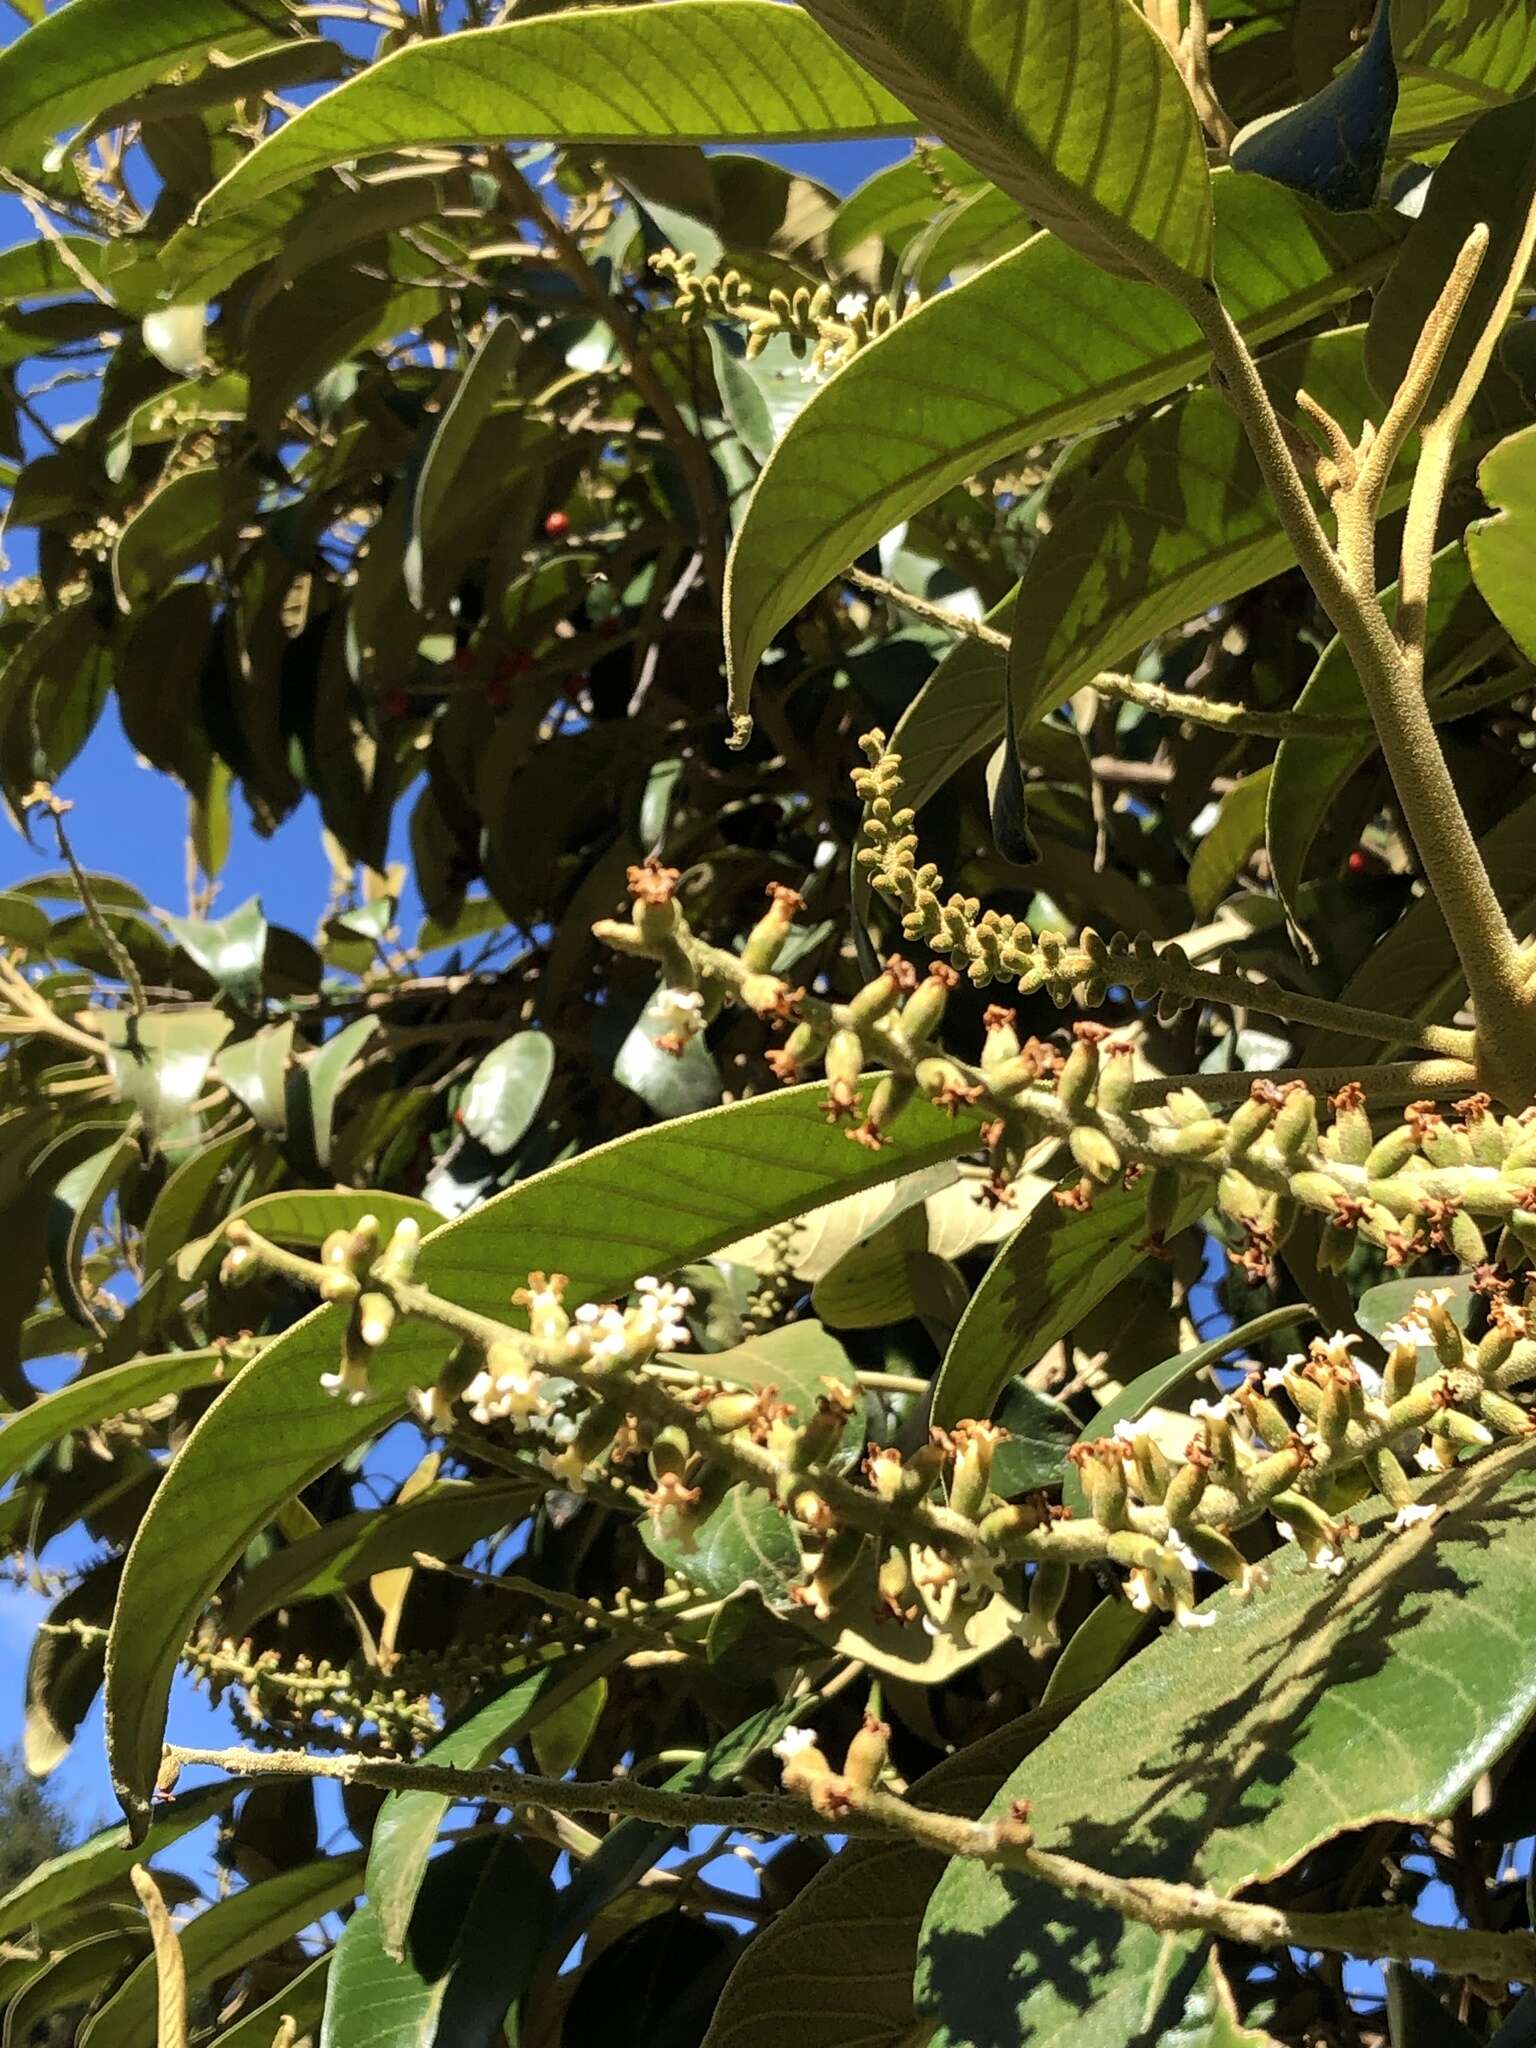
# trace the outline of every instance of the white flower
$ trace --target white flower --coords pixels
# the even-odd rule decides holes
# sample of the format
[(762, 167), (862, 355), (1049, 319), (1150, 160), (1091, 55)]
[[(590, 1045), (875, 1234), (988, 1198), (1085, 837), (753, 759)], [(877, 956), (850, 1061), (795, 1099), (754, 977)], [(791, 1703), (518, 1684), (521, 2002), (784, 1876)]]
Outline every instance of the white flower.
[(1178, 1627), (1188, 1630), (1197, 1630), (1207, 1628), (1215, 1624), (1216, 1617), (1213, 1612), (1199, 1612), (1189, 1607), (1177, 1607), (1175, 1611), (1175, 1622)]
[(800, 1756), (818, 1747), (818, 1739), (814, 1730), (797, 1726), (789, 1726), (772, 1746), (772, 1753), (783, 1763), (788, 1763)]
[(1325, 1543), (1320, 1545), (1308, 1560), (1310, 1568), (1333, 1577), (1339, 1577), (1345, 1569), (1345, 1558), (1331, 1546)]
[(654, 1012), (658, 1021), (690, 1036), (701, 1027), (703, 1019), (704, 998), (701, 992), (663, 988), (655, 999)]
[(366, 1365), (345, 1360), (341, 1370), (336, 1373), (324, 1373), (320, 1375), (320, 1385), (323, 1391), (335, 1398), (343, 1399), (347, 1405), (357, 1406), (367, 1399), (371, 1391)]
[(1284, 1542), (1288, 1543), (1295, 1540), (1295, 1532), (1293, 1526), (1286, 1521), (1276, 1518), (1275, 1527)]
[(1448, 1287), (1440, 1287), (1421, 1291), (1413, 1297), (1412, 1308), (1415, 1313), (1426, 1316), (1433, 1308), (1447, 1304), (1454, 1298), (1455, 1290)]
[(988, 1553), (970, 1553), (963, 1559), (961, 1567), (961, 1583), (964, 1597), (972, 1601), (1002, 1591), (1000, 1572), (1001, 1560)]
[(1408, 1504), (1401, 1508), (1393, 1519), (1391, 1526), (1394, 1531), (1406, 1531), (1416, 1525), (1431, 1522), (1439, 1515), (1440, 1507), (1433, 1505)]
[(869, 304), (868, 294), (861, 291), (852, 291), (842, 295), (836, 302), (836, 311), (841, 318), (847, 321), (852, 321), (865, 311)]
[(1113, 1434), (1115, 1440), (1133, 1446), (1142, 1432), (1139, 1424), (1123, 1419), (1115, 1424)]
[(1192, 1419), (1215, 1421), (1229, 1421), (1231, 1416), (1231, 1409), (1227, 1397), (1223, 1396), (1214, 1401), (1208, 1401), (1199, 1397), (1190, 1404), (1189, 1413)]
[(1427, 1323), (1423, 1318), (1410, 1313), (1398, 1321), (1388, 1324), (1381, 1330), (1381, 1341), (1390, 1348), (1408, 1347), (1418, 1349), (1431, 1340)]
[(1419, 1446), (1414, 1454), (1414, 1462), (1419, 1469), (1427, 1473), (1436, 1474), (1443, 1472), (1446, 1468), (1437, 1448), (1438, 1439), (1426, 1438)]
[(543, 1375), (519, 1356), (512, 1362), (499, 1360), (494, 1368), (489, 1364), (474, 1376), (465, 1389), (464, 1396), (472, 1419), (483, 1426), (509, 1418), (520, 1424), (542, 1404)]
[(1124, 1584), (1125, 1597), (1136, 1611), (1143, 1614), (1151, 1613), (1158, 1604), (1154, 1597), (1152, 1576), (1144, 1567), (1135, 1567), (1130, 1572)]
[(1286, 1390), (1286, 1375), (1293, 1361), (1287, 1361), (1286, 1367), (1270, 1367), (1265, 1370), (1262, 1377), (1262, 1388), (1267, 1393)]

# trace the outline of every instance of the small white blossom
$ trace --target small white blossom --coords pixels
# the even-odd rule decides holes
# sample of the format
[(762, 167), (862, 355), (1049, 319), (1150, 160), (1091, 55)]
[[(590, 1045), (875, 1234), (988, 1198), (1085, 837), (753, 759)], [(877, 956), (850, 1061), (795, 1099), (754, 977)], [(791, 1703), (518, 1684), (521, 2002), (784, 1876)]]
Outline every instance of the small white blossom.
[(1190, 1404), (1189, 1413), (1193, 1420), (1230, 1421), (1231, 1411), (1227, 1397), (1223, 1396), (1214, 1401), (1198, 1398)]
[(657, 1020), (674, 1029), (690, 1035), (702, 1027), (704, 998), (701, 992), (663, 988), (655, 1000), (653, 1012)]
[(1418, 1349), (1430, 1341), (1430, 1332), (1426, 1321), (1421, 1317), (1410, 1313), (1401, 1319), (1385, 1326), (1381, 1332), (1381, 1341), (1390, 1348), (1406, 1347)]
[(1455, 1290), (1448, 1287), (1439, 1287), (1421, 1291), (1413, 1297), (1412, 1308), (1415, 1313), (1426, 1316), (1433, 1308), (1445, 1305), (1455, 1298)]
[(1293, 1526), (1286, 1521), (1276, 1518), (1275, 1527), (1284, 1542), (1288, 1543), (1295, 1540), (1295, 1532)]
[(1317, 1548), (1308, 1559), (1310, 1568), (1333, 1577), (1341, 1576), (1345, 1568), (1345, 1558), (1331, 1546), (1325, 1543)]
[(1414, 1462), (1419, 1469), (1430, 1474), (1439, 1474), (1446, 1468), (1436, 1446), (1438, 1441), (1434, 1438), (1426, 1438), (1419, 1446), (1414, 1454)]
[(1286, 1390), (1286, 1375), (1293, 1361), (1287, 1361), (1286, 1367), (1268, 1367), (1262, 1375), (1262, 1388), (1267, 1393)]
[(1154, 1596), (1154, 1582), (1150, 1573), (1144, 1567), (1136, 1567), (1131, 1570), (1124, 1584), (1125, 1597), (1136, 1611), (1143, 1614), (1151, 1613), (1159, 1603)]
[(869, 303), (868, 293), (853, 290), (840, 296), (836, 303), (836, 310), (841, 319), (851, 321), (867, 310)]
[(814, 1730), (797, 1726), (789, 1726), (772, 1746), (772, 1752), (781, 1762), (786, 1764), (818, 1747), (818, 1739)]
[(1435, 1505), (1408, 1504), (1401, 1508), (1394, 1517), (1391, 1526), (1394, 1531), (1406, 1531), (1416, 1525), (1431, 1522), (1438, 1516), (1440, 1509)]
[(1000, 1572), (1001, 1560), (988, 1553), (971, 1553), (966, 1556), (961, 1565), (961, 1584), (963, 1597), (973, 1601), (1002, 1591)]
[(1167, 1548), (1191, 1574), (1201, 1569), (1202, 1561), (1184, 1538), (1176, 1531), (1170, 1531), (1167, 1541)]
[(1133, 1446), (1142, 1432), (1141, 1425), (1122, 1419), (1115, 1424), (1113, 1434), (1115, 1440)]
[(320, 1385), (323, 1391), (335, 1398), (343, 1399), (350, 1406), (360, 1405), (369, 1396), (371, 1389), (366, 1364), (344, 1361), (341, 1370), (335, 1373), (320, 1374)]

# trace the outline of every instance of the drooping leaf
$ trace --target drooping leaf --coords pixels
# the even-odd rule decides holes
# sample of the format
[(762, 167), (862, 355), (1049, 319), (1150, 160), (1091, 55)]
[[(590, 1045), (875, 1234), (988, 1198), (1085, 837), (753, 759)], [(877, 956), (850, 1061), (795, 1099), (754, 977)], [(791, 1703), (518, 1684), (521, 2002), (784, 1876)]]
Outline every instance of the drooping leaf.
[(534, 1031), (520, 1031), (485, 1056), (475, 1070), (460, 1105), (460, 1119), (464, 1129), (494, 1155), (505, 1156), (515, 1149), (536, 1116), (555, 1068), (555, 1047), (549, 1035)]
[(32, 152), (56, 133), (88, 121), (103, 108), (191, 59), (204, 58), (211, 45), (231, 49), (237, 41), (290, 27), (292, 18), (277, 0), (255, 0), (237, 7), (226, 0), (73, 0), (77, 11), (66, 21), (54, 16), (41, 20), (0, 54), (0, 104), (5, 111), (0, 131), (0, 150), (11, 163), (24, 164)]
[(0, 1900), (0, 1933), (7, 1935), (76, 1910), (81, 1902), (111, 1888), (125, 1888), (132, 1864), (150, 1859), (229, 1806), (245, 1787), (245, 1780), (230, 1778), (180, 1794), (175, 1803), (157, 1808), (146, 1835), (135, 1845), (125, 1823), (95, 1833), (82, 1843), (41, 1864)]
[(1398, 79), (1394, 58), (1389, 0), (1381, 0), (1372, 34), (1356, 58), (1304, 104), (1263, 117), (1241, 132), (1231, 145), (1231, 160), (1239, 171), (1263, 175), (1341, 211), (1369, 208), (1376, 198), (1398, 98)]
[(192, 1005), (137, 1014), (123, 1010), (94, 1012), (98, 1026), (110, 1049), (109, 1066), (120, 1097), (134, 1105), (152, 1139), (158, 1139), (182, 1119), (200, 1095), (217, 1052), (233, 1028), (232, 1019), (213, 1010)]
[(579, 1766), (607, 1703), (609, 1691), (607, 1678), (599, 1677), (560, 1706), (541, 1716), (529, 1732), (537, 1768), (546, 1775), (558, 1778), (574, 1772)]
[[(620, 1645), (559, 1655), (522, 1674), (510, 1687), (470, 1711), (425, 1753), (434, 1764), (470, 1770), (486, 1767), (521, 1739), (542, 1715), (554, 1711), (586, 1689), (612, 1660)], [(451, 1802), (437, 1793), (412, 1791), (391, 1795), (380, 1811), (369, 1854), (366, 1888), (371, 1905), (378, 1915), (379, 1940), (385, 1953), (399, 1961), (404, 1958), (411, 1920), (434, 1842)]]
[[(1518, 1445), (1452, 1477), (1434, 1491), (1446, 1509), (1429, 1527), (1398, 1537), (1375, 1516), (1338, 1585), (1294, 1557), (1282, 1564), (1270, 1594), (1245, 1606), (1223, 1591), (1210, 1605), (1211, 1629), (1167, 1631), (1092, 1695), (1006, 1784), (999, 1800), (1029, 1798), (1036, 1836), (1116, 1874), (1170, 1878), (1226, 1894), (1294, 1864), (1307, 1848), (1370, 1819), (1433, 1819), (1449, 1812), (1524, 1726), (1536, 1701), (1523, 1621), (1532, 1535), (1530, 1450)], [(918, 1986), (921, 2009), (940, 2018), (954, 2048), (995, 2042), (1000, 2024), (1043, 2039), (1068, 2026), (1081, 2048), (1119, 2048), (1139, 2028), (1154, 2036), (1176, 2016), (1201, 1964), (1199, 1937), (1162, 1935), (1019, 1878), (957, 1861), (942, 1878), (925, 1922)]]
[(178, 575), (218, 553), (256, 506), (257, 484), (252, 474), (221, 465), (188, 471), (169, 482), (122, 528), (113, 553), (113, 576), (120, 603), (125, 611), (168, 587)]
[[(674, 1271), (782, 1217), (956, 1156), (976, 1142), (977, 1117), (911, 1104), (878, 1154), (852, 1144), (822, 1117), (823, 1090), (808, 1085), (634, 1133), (533, 1177), (432, 1235), (417, 1269), (423, 1282), (465, 1306), (504, 1316), (510, 1284), (536, 1268), (568, 1273), (572, 1303), (609, 1298), (641, 1273)], [(109, 1746), (116, 1784), (129, 1812), (142, 1816), (158, 1763), (167, 1691), (185, 1633), (204, 1599), (278, 1506), (399, 1413), (410, 1387), (432, 1385), (448, 1349), (443, 1338), (422, 1325), (405, 1323), (377, 1355), (374, 1397), (353, 1408), (318, 1394), (319, 1374), (333, 1372), (342, 1335), (339, 1311), (322, 1310), (285, 1332), (216, 1401), (193, 1432), (157, 1493), (132, 1546), (114, 1621), (108, 1678)], [(348, 1221), (368, 1206), (360, 1196)]]
[(33, 1456), (75, 1430), (91, 1427), (144, 1407), (182, 1390), (217, 1380), (223, 1367), (222, 1353), (212, 1350), (196, 1350), (137, 1360), (123, 1366), (83, 1376), (0, 1423), (0, 1481), (15, 1476)]
[(99, 1632), (109, 1617), (120, 1573), (120, 1559), (113, 1557), (90, 1568), (49, 1612), (49, 1626), (34, 1635), (26, 1666), (23, 1752), (28, 1771), (35, 1777), (47, 1777), (66, 1759), (78, 1729), (94, 1701), (103, 1681), (104, 1655)]
[(465, 1842), (429, 1866), (412, 1915), (406, 1955), (398, 1959), (385, 1947), (377, 1903), (370, 1901), (352, 1918), (337, 1944), (327, 1985), (319, 2048), (502, 2048), (506, 2014), (530, 1983), (549, 1917), (550, 1888), (529, 1853), (510, 1828), (495, 1835)]
[(1189, 869), (1188, 884), (1192, 904), (1199, 918), (1209, 918), (1264, 839), (1265, 816), (1273, 770), (1268, 764), (1242, 779), (1221, 797), (1216, 817), (1199, 844)]
[[(961, 1318), (934, 1385), (933, 1421), (944, 1428), (964, 1418), (987, 1419), (1007, 1382), (1024, 1371), (1145, 1258), (1146, 1215), (1143, 1195), (1114, 1188), (1101, 1191), (1087, 1213), (1061, 1206), (1047, 1195), (1000, 1249)], [(1203, 1189), (1185, 1194), (1169, 1236), (1195, 1219), (1209, 1199)]]
[(146, 1950), (145, 1936), (132, 1930), (97, 1934), (43, 1963), (5, 2010), (3, 2048), (48, 2038), (46, 2023), (52, 2015), (89, 2004), (140, 1962)]
[(227, 1612), (226, 1626), (235, 1641), (244, 1637), (256, 1621), (277, 1606), (336, 1593), (377, 1573), (409, 1565), (418, 1551), (442, 1558), (455, 1559), (481, 1538), (518, 1520), (537, 1496), (533, 1483), (508, 1480), (475, 1484), (447, 1483), (407, 1503), (340, 1516), (262, 1560), (247, 1573)]
[(433, 549), (437, 528), (474, 452), (477, 439), (503, 394), (521, 347), (521, 332), (515, 319), (498, 322), (462, 371), (457, 388), (439, 420), (416, 479), (410, 507), (409, 537), (403, 559), (403, 574), (412, 602), (421, 610), (436, 610), (441, 600), (440, 578), (432, 575)]
[(1194, 107), (1163, 42), (1139, 11), (1113, 0), (1001, 0), (978, 6), (945, 0), (916, 11), (890, 0), (813, 0), (809, 11), (871, 72), (994, 184), (1063, 237), (1122, 274), (1207, 277), (1211, 258), (1210, 192), (1204, 145)]
[(324, 2006), (328, 1974), (334, 1950), (328, 1950), (313, 1959), (288, 1984), (216, 2037), (218, 2048), (273, 2048), (284, 2020), (293, 2019), (302, 2041), (307, 2029), (310, 2035), (317, 2033)]
[(330, 1167), (337, 1096), (349, 1077), (350, 1068), (380, 1028), (377, 1016), (366, 1015), (337, 1031), (324, 1045), (290, 1067), (285, 1080), (285, 1116), (287, 1144), (301, 1170), (318, 1176)]
[(551, 16), (404, 47), (296, 116), (216, 187), (199, 212), (204, 220), (219, 220), (328, 165), (413, 146), (457, 146), (491, 135), (568, 143), (611, 141), (794, 141), (910, 133), (917, 123), (807, 18), (769, 13), (768, 0), (699, 0), (681, 13), (664, 5), (587, 10), (579, 23)]
[[(364, 1857), (360, 1852), (335, 1856), (322, 1856), (229, 1895), (186, 1924), (178, 1934), (190, 1992), (229, 1975), (356, 1896), (362, 1881)], [(154, 1960), (150, 1957), (94, 2015), (78, 2035), (81, 2048), (155, 2048), (157, 1987)]]
[[(864, 549), (952, 485), (1028, 445), (1058, 439), (1173, 392), (1201, 372), (1207, 353), (1194, 322), (1154, 287), (1106, 275), (1052, 236), (1039, 236), (954, 289), (930, 300), (857, 355), (803, 410), (768, 460), (730, 557), (728, 614), (732, 671), (741, 687), (784, 622)], [(1401, 232), (1392, 222), (1364, 216), (1335, 216), (1263, 179), (1214, 177), (1216, 277), (1225, 302), (1252, 344), (1275, 337), (1366, 287), (1388, 264)], [(944, 374), (960, 358), (967, 364), (963, 381)]]
[(101, 1221), (104, 1208), (137, 1155), (137, 1146), (118, 1128), (102, 1126), (108, 1141), (69, 1169), (48, 1191), (48, 1267), (59, 1306), (94, 1337), (102, 1334), (101, 1327), (85, 1287), (82, 1268), (90, 1236)]

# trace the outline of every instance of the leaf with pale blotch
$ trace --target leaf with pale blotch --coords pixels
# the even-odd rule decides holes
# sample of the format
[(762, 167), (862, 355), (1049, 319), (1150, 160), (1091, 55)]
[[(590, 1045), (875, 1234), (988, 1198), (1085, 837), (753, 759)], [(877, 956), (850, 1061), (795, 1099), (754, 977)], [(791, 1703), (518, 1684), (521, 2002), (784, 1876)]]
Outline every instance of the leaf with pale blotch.
[(216, 1011), (198, 1006), (137, 1013), (127, 1011), (92, 1012), (98, 1028), (109, 1048), (108, 1064), (120, 1097), (134, 1105), (152, 1136), (158, 1137), (186, 1114), (201, 1093), (213, 1061), (233, 1027), (232, 1020)]
[(506, 1155), (516, 1147), (535, 1117), (549, 1085), (555, 1062), (554, 1044), (546, 1033), (531, 1031), (518, 1032), (480, 1061), (460, 1103), (460, 1120), (464, 1129), (495, 1155)]
[(287, 1067), (295, 1030), (292, 1019), (283, 1019), (279, 1024), (263, 1028), (250, 1037), (221, 1049), (216, 1062), (218, 1077), (263, 1129), (281, 1135), (286, 1123), (285, 1092)]
[(1536, 82), (1536, 18), (1526, 6), (1486, 7), (1478, 0), (1391, 0), (1392, 28), (1400, 81), (1399, 101), (1393, 132), (1393, 148), (1404, 155), (1427, 154), (1455, 138), (1494, 105), (1525, 96)]
[[(1441, 1819), (1502, 1756), (1536, 1709), (1536, 1673), (1528, 1654), (1536, 1541), (1529, 1445), (1497, 1452), (1436, 1486), (1441, 1518), (1398, 1536), (1372, 1516), (1340, 1582), (1314, 1572), (1293, 1552), (1280, 1563), (1271, 1592), (1244, 1604), (1225, 1591), (1206, 1604), (1210, 1629), (1169, 1630), (1110, 1679), (1012, 1776), (997, 1800), (1029, 1799), (1036, 1836), (1113, 1875), (1158, 1877), (1229, 1894), (1293, 1866), (1311, 1847), (1371, 1821)], [(1198, 1976), (1203, 1944), (1195, 1935), (1165, 1936), (1019, 1876), (956, 1861), (941, 1880), (925, 1921), (918, 1986), (920, 2008), (941, 2021), (952, 2048), (984, 2048), (1005, 2025), (1013, 2037), (1080, 2048), (1121, 2048), (1134, 2032), (1156, 2039), (1176, 2019)]]

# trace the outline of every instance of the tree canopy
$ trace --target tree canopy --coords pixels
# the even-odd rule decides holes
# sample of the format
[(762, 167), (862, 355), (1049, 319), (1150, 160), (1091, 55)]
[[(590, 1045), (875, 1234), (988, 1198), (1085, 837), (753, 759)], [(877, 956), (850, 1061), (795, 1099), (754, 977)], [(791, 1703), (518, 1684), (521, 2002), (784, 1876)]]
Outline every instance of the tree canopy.
[[(54, 1589), (25, 1672), (26, 1765), (46, 1779), (101, 1698), (122, 1822), (3, 1880), (0, 1979), (6, 2045), (44, 2029), (85, 2048), (912, 2048), (1517, 2048), (1536, 2039), (1536, 1937), (1530, 1892), (1536, 1205), (1535, 338), (1536, 25), (1485, 0), (804, 0), (320, 0), (9, 0), (18, 30), (0, 49), (0, 177), (28, 231), (0, 256), (0, 792), (17, 834), (0, 905), (0, 1518), (14, 1563)], [(185, 898), (81, 863), (82, 761), (107, 720), (186, 816)], [(308, 815), (324, 914), (300, 932), (223, 882), (238, 817), (266, 838)], [(167, 1743), (167, 1703), (189, 1678), (230, 1715), (230, 1747)], [(788, 146), (864, 140), (890, 160), (845, 193)], [(164, 1853), (209, 1824), (218, 1862), (201, 1894)]]

